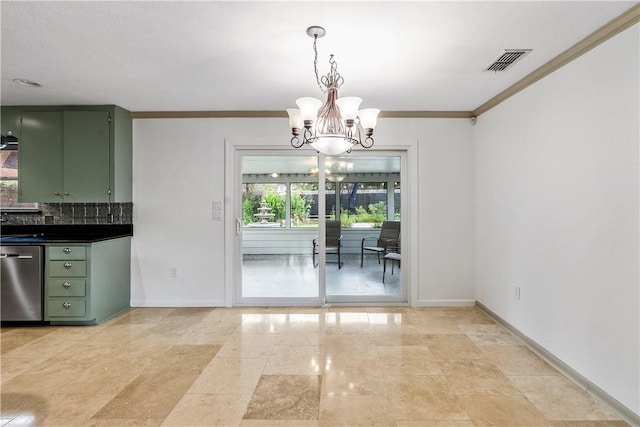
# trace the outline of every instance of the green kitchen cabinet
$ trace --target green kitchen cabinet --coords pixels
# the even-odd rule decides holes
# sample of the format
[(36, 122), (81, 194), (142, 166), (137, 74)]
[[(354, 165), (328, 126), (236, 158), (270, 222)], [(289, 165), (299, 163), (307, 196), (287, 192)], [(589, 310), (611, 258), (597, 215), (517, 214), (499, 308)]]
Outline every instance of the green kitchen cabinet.
[(131, 202), (132, 150), (132, 130), (130, 113), (116, 106), (85, 106), (81, 107), (23, 107), (21, 113), (21, 123), (19, 149), (19, 201), (24, 202)]
[(100, 323), (129, 308), (130, 300), (130, 237), (123, 237), (91, 243), (75, 243), (46, 245), (45, 266), (45, 320), (57, 325), (70, 324), (84, 325)]

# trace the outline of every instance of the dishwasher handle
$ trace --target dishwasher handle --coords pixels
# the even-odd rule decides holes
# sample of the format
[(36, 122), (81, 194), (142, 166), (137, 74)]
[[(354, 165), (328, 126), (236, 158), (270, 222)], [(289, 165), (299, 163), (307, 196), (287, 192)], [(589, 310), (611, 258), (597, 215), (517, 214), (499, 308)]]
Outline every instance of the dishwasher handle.
[(0, 254), (0, 259), (12, 258), (25, 259), (31, 259), (34, 257), (33, 256), (29, 254), (9, 253), (4, 253)]

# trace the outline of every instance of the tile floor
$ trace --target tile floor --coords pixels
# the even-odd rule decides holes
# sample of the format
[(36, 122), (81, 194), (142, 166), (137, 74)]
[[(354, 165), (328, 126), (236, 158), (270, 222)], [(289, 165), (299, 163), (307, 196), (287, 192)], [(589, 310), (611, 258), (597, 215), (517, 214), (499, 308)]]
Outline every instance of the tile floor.
[(528, 350), (515, 337), (474, 308), (137, 308), (96, 327), (6, 327), (1, 329), (1, 394), (0, 425), (5, 426), (281, 426), (382, 426), (415, 427), (523, 426), (584, 427), (626, 426), (615, 415)]

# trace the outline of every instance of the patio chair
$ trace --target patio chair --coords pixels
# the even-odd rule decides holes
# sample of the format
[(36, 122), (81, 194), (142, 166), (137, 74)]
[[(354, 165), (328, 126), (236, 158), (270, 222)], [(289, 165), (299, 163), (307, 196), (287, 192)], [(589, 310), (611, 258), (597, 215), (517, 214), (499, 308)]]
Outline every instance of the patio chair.
[[(342, 266), (341, 257), (340, 253), (342, 236), (341, 231), (341, 225), (340, 221), (326, 221), (326, 254), (337, 254), (337, 261), (339, 270)], [(316, 256), (319, 252), (319, 236), (313, 239), (313, 265), (316, 266)]]
[(361, 267), (363, 267), (364, 252), (367, 251), (376, 252), (379, 265), (380, 263), (380, 255), (385, 253), (385, 249), (388, 241), (398, 241), (400, 237), (400, 221), (384, 221), (379, 236), (368, 236), (363, 238), (361, 244)]
[(400, 240), (393, 241), (391, 240), (387, 242), (384, 256), (383, 257), (383, 269), (382, 282), (384, 283), (387, 265), (387, 261), (391, 261), (392, 266), (391, 273), (392, 275), (394, 272), (394, 268), (396, 261), (400, 269), (401, 256), (400, 249)]

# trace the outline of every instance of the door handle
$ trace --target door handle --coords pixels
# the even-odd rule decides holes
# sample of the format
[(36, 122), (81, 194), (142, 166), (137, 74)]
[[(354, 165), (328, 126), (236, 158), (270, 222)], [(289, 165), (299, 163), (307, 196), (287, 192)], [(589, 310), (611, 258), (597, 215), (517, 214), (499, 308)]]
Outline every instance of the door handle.
[(242, 229), (242, 223), (240, 219), (238, 218), (236, 218), (236, 235), (240, 236)]

